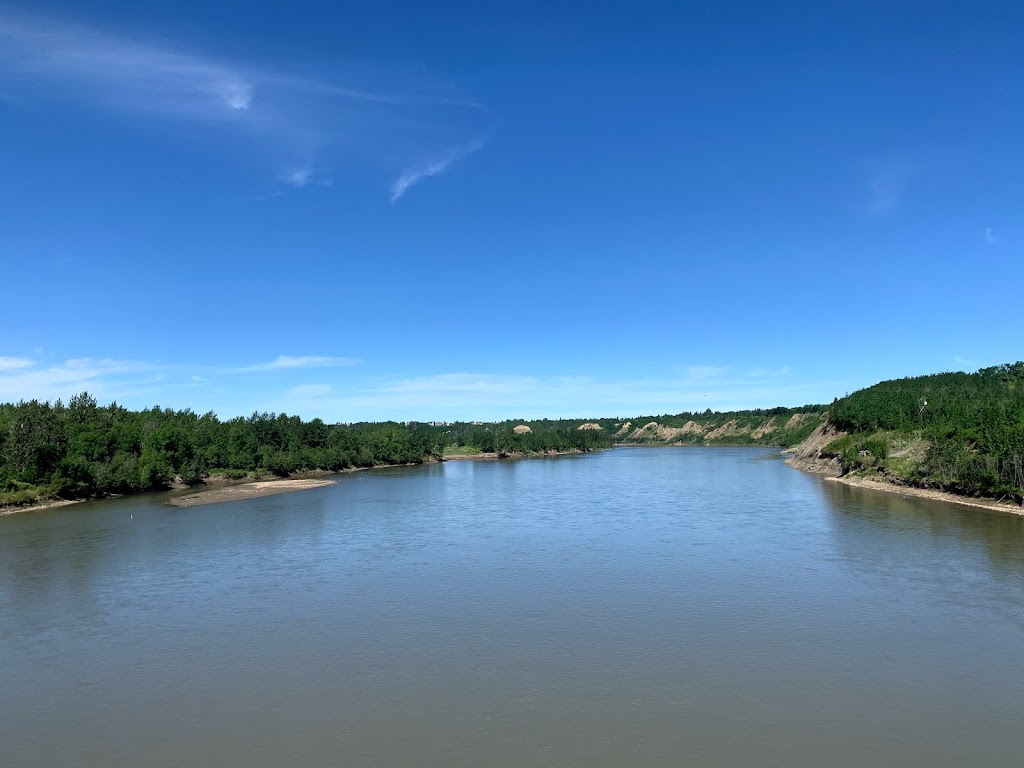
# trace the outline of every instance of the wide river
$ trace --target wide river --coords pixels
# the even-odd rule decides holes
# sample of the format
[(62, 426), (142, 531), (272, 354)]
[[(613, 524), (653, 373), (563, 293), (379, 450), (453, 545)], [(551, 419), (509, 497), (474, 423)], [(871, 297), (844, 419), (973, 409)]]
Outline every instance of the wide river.
[(793, 471), (767, 449), (621, 448), (596, 454), (497, 462), (460, 462), (344, 475), (330, 488), (189, 509), (170, 507), (165, 493), (0, 517), (0, 763), (7, 768), (26, 766), (389, 766), (1019, 766), (1024, 747), (1024, 519), (851, 488)]

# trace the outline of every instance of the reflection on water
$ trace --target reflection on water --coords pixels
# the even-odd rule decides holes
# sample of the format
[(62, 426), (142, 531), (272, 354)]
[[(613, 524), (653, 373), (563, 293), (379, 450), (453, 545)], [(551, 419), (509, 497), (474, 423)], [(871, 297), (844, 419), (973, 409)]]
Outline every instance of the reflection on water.
[(789, 469), (763, 449), (629, 448), (591, 455), (502, 462), (469, 461), (341, 476), (337, 486), (209, 507), (172, 508), (157, 497), (123, 499), (0, 518), (0, 737), (5, 765), (510, 765), (911, 765), (1014, 764), (1024, 747), (1015, 714), (1024, 702), (1017, 652), (1024, 630), (1024, 521), (1020, 519), (828, 483)]
[(838, 528), (848, 525), (844, 533), (853, 534), (852, 523), (880, 526), (887, 531), (917, 536), (932, 536), (961, 545), (967, 542), (976, 542), (982, 546), (993, 567), (1009, 575), (1021, 576), (1024, 559), (1024, 517), (981, 510), (932, 500), (909, 497), (832, 482), (824, 482), (822, 488)]

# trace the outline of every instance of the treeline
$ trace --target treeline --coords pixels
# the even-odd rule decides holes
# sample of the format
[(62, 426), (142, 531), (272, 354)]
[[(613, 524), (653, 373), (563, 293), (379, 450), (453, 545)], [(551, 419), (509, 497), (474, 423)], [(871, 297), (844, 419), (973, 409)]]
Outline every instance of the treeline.
[[(612, 437), (603, 430), (578, 430), (579, 420), (568, 422), (544, 420), (528, 422), (511, 421), (488, 425), (457, 423), (447, 426), (445, 432), (451, 445), (475, 449), (485, 453), (496, 453), (500, 455), (513, 455), (518, 453), (563, 452), (585, 452), (609, 448), (612, 444)], [(515, 432), (515, 426), (530, 426), (531, 432)]]
[(587, 451), (610, 446), (610, 439), (603, 435), (555, 427), (525, 434), (514, 433), (515, 422), (489, 425), (442, 425), (388, 422), (328, 425), (319, 419), (308, 421), (284, 414), (264, 413), (222, 421), (212, 412), (202, 415), (159, 407), (134, 412), (116, 404), (102, 406), (86, 392), (65, 403), (32, 401), (0, 405), (0, 504), (23, 503), (47, 497), (75, 499), (125, 494), (161, 489), (176, 481), (195, 486), (213, 474), (239, 478), (252, 474), (288, 475), (296, 472), (421, 463), (442, 456), (446, 446), (461, 444), (504, 455), (550, 451)]
[(84, 393), (63, 404), (34, 401), (0, 405), (0, 501), (16, 502), (44, 495), (75, 498), (134, 493), (165, 487), (177, 478), (187, 484), (196, 485), (213, 472), (237, 476), (261, 472), (283, 476), (302, 470), (332, 470), (388, 464), (417, 463), (442, 453), (445, 435), (424, 425), (391, 423), (328, 425), (317, 419), (305, 422), (298, 417), (263, 412), (222, 422), (212, 412), (201, 416), (189, 410), (151, 409), (133, 412), (115, 404), (100, 407), (94, 398)]
[[(891, 470), (917, 484), (937, 487), (962, 493), (1020, 497), (1024, 492), (1024, 362), (988, 367), (971, 374), (956, 372), (886, 381), (836, 400), (829, 408), (829, 421), (851, 436), (830, 446), (841, 457), (846, 470), (874, 467)], [(918, 439), (928, 447), (916, 461), (893, 455), (894, 447)]]

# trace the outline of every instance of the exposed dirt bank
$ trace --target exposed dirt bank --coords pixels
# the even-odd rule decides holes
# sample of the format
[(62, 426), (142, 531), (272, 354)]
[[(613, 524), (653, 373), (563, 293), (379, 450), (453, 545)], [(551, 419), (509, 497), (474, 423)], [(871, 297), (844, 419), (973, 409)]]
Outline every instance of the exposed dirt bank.
[(839, 476), (842, 472), (842, 467), (838, 457), (824, 451), (825, 447), (835, 439), (842, 437), (847, 434), (831, 426), (826, 420), (820, 425), (806, 438), (800, 443), (791, 449), (791, 456), (785, 461), (789, 466), (808, 472), (834, 477)]
[[(897, 476), (887, 476), (880, 474), (876, 477), (867, 477), (859, 475), (842, 475), (843, 467), (839, 457), (825, 449), (829, 443), (847, 434), (833, 427), (826, 420), (803, 441), (788, 451), (792, 455), (785, 461), (789, 466), (803, 471), (826, 476), (828, 480), (851, 486), (911, 497), (923, 498), (1016, 515), (1024, 515), (1024, 507), (1014, 502), (968, 496), (939, 490), (913, 487)], [(921, 441), (917, 441), (902, 452), (923, 451), (927, 446)]]
[(249, 499), (304, 490), (334, 484), (334, 480), (305, 478), (307, 479), (288, 479), (245, 483), (179, 496), (171, 499), (168, 503), (174, 506), (187, 507)]

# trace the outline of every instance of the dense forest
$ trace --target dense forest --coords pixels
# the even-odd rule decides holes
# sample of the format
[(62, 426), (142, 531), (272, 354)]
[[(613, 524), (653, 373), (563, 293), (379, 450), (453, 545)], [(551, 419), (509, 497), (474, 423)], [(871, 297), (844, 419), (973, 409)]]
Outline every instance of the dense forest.
[(833, 441), (826, 449), (841, 460), (845, 472), (883, 473), (913, 484), (961, 493), (1021, 499), (1024, 492), (1024, 362), (984, 368), (975, 373), (952, 372), (882, 382), (839, 399), (828, 408), (830, 425), (848, 434)]
[(607, 435), (560, 426), (521, 435), (513, 431), (514, 423), (487, 425), (436, 425), (417, 423), (326, 424), (317, 418), (310, 421), (283, 414), (263, 413), (221, 421), (212, 413), (199, 415), (189, 410), (153, 409), (132, 412), (116, 404), (102, 406), (86, 392), (64, 404), (33, 401), (0, 405), (0, 504), (28, 503), (47, 497), (73, 499), (135, 493), (164, 488), (175, 482), (196, 486), (213, 474), (234, 478), (265, 474), (284, 476), (297, 472), (321, 470), (332, 471), (386, 465), (420, 463), (443, 456), (445, 447), (470, 439), (475, 449), (504, 455), (553, 451), (587, 451), (611, 446)]

